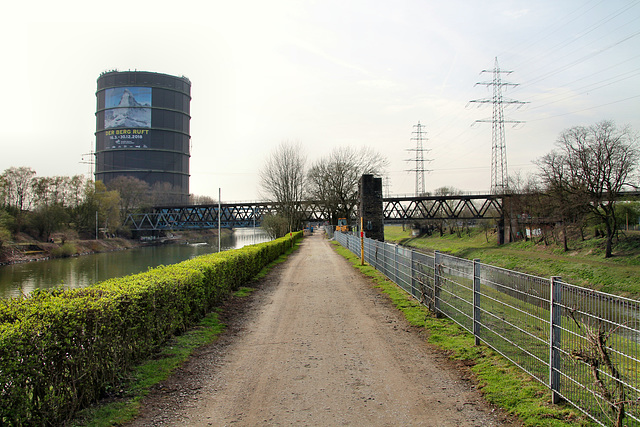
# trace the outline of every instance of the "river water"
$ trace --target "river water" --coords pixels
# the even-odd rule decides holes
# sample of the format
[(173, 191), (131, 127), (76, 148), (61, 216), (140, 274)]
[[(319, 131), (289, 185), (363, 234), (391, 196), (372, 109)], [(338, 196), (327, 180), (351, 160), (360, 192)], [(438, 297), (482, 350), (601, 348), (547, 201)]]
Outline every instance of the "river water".
[[(200, 255), (217, 252), (218, 248), (217, 236), (210, 240), (201, 240), (188, 244), (171, 244), (143, 247), (120, 251), (94, 254), (4, 266), (0, 266), (0, 298), (15, 297), (28, 294), (35, 289), (62, 287), (74, 288), (85, 287), (107, 279), (141, 272), (157, 266), (174, 264)], [(270, 239), (262, 229), (243, 228), (234, 230), (233, 234), (221, 236), (221, 250), (237, 249), (247, 245), (265, 242)]]

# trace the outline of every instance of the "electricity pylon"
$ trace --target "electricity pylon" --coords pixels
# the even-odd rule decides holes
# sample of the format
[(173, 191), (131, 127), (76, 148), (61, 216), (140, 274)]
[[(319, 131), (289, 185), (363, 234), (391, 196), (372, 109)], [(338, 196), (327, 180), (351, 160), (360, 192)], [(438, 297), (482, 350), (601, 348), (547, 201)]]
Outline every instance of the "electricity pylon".
[(508, 71), (500, 70), (496, 56), (494, 70), (483, 70), (482, 73), (493, 73), (493, 78), (491, 82), (479, 82), (475, 85), (493, 86), (493, 97), (469, 101), (476, 103), (489, 103), (493, 104), (493, 116), (491, 120), (476, 120), (475, 122), (492, 122), (492, 154), (491, 177), (491, 194), (503, 194), (507, 191), (508, 182), (507, 161), (504, 123), (512, 123), (514, 124), (523, 123), (522, 121), (508, 120), (504, 120), (503, 109), (503, 104), (525, 104), (526, 102), (507, 99), (504, 99), (502, 95), (502, 88), (509, 86), (517, 86), (518, 84), (503, 82), (501, 80), (501, 74), (509, 74), (514, 71)]
[(416, 148), (409, 149), (406, 151), (416, 151), (415, 159), (407, 159), (411, 162), (415, 161), (415, 169), (409, 169), (408, 172), (415, 172), (416, 175), (415, 197), (425, 194), (425, 180), (424, 175), (425, 171), (424, 166), (425, 161), (424, 156), (424, 151), (430, 151), (429, 149), (425, 149), (423, 143), (427, 139), (424, 135), (427, 133), (421, 129), (426, 126), (420, 124), (418, 120), (418, 124), (412, 126), (417, 129), (412, 132), (413, 137), (410, 139), (416, 141)]

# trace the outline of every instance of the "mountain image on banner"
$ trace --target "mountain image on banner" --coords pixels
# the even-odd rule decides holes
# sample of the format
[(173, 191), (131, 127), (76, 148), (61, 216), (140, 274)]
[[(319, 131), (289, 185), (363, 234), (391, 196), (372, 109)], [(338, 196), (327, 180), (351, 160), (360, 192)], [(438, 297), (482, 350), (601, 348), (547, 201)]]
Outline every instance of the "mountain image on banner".
[(116, 107), (105, 111), (105, 129), (126, 127), (137, 128), (151, 128), (151, 110), (149, 103), (142, 104), (137, 101), (132, 93), (126, 88), (122, 94), (119, 102)]

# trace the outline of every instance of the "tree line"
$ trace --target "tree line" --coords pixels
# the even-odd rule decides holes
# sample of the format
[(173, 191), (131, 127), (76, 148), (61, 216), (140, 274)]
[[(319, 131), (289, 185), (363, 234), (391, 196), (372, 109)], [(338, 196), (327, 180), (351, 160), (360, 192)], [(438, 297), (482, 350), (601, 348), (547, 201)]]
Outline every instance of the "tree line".
[[(576, 126), (562, 132), (557, 140), (555, 149), (535, 161), (539, 173), (524, 178), (518, 175), (510, 176), (508, 190), (511, 194), (508, 213), (516, 227), (510, 227), (514, 238), (532, 236), (534, 229), (541, 232), (540, 238), (545, 240), (552, 237), (567, 246), (567, 236), (578, 233), (584, 240), (586, 227), (593, 226), (596, 233), (606, 239), (606, 257), (611, 256), (613, 243), (620, 224), (627, 220), (637, 223), (640, 210), (637, 203), (620, 203), (620, 193), (627, 189), (638, 189), (640, 153), (637, 134), (628, 127), (619, 127), (610, 121), (603, 121), (591, 126)], [(173, 204), (171, 186), (164, 182), (152, 186), (136, 178), (125, 176), (116, 178), (107, 185), (89, 180), (80, 175), (71, 176), (38, 177), (32, 169), (25, 167), (11, 167), (0, 174), (0, 245), (21, 231), (47, 241), (53, 233), (69, 229), (87, 237), (95, 237), (96, 227), (105, 234), (129, 235), (122, 225), (128, 215), (152, 206)], [(358, 182), (363, 173), (384, 176), (389, 160), (371, 148), (338, 147), (309, 165), (300, 143), (284, 141), (271, 152), (259, 174), (261, 197), (278, 205), (278, 214), (265, 217), (262, 225), (275, 238), (302, 227), (301, 200), (312, 200), (321, 204), (330, 213), (332, 225), (340, 218), (353, 218), (358, 204)], [(445, 227), (460, 233), (465, 223), (435, 219), (425, 225), (443, 234)], [(191, 196), (191, 204), (212, 204), (216, 201), (206, 196)], [(454, 195), (460, 191), (448, 186), (434, 190), (437, 195)]]
[(524, 195), (514, 200), (515, 207), (532, 218), (538, 218), (538, 222), (560, 235), (563, 248), (568, 251), (568, 237), (572, 232), (584, 240), (586, 226), (594, 226), (595, 233), (605, 239), (605, 257), (611, 257), (613, 245), (621, 224), (629, 220), (636, 223), (640, 214), (638, 204), (622, 200), (624, 191), (638, 190), (640, 153), (638, 135), (629, 127), (617, 127), (613, 121), (602, 121), (590, 126), (577, 126), (564, 130), (557, 139), (555, 149), (535, 161), (539, 171), (534, 179), (522, 180), (515, 178), (511, 180), (512, 191)]
[[(503, 209), (509, 221), (510, 240), (534, 238), (546, 244), (553, 242), (560, 244), (565, 251), (569, 250), (569, 239), (585, 240), (587, 229), (593, 230), (595, 236), (605, 240), (605, 257), (612, 257), (613, 245), (622, 225), (637, 224), (640, 217), (640, 203), (623, 196), (625, 191), (637, 190), (639, 182), (640, 151), (638, 145), (638, 135), (629, 127), (617, 127), (613, 121), (602, 121), (590, 126), (577, 126), (564, 130), (556, 141), (556, 148), (533, 162), (538, 168), (537, 173), (524, 177), (520, 174), (510, 175)], [(443, 234), (445, 228), (460, 235), (463, 228), (469, 226), (470, 221), (448, 221), (435, 219), (419, 225)], [(435, 190), (435, 195), (455, 195), (460, 191), (450, 187), (443, 187)], [(487, 232), (492, 226), (483, 221), (480, 225)]]
[[(102, 182), (89, 180), (82, 175), (39, 177), (33, 169), (26, 167), (9, 167), (0, 176), (0, 245), (11, 240), (16, 234), (23, 232), (34, 238), (46, 241), (50, 239), (53, 233), (62, 232), (64, 236), (70, 233), (81, 238), (95, 238), (97, 230), (99, 236), (110, 236), (117, 235), (130, 238), (130, 232), (123, 226), (128, 214), (141, 211), (155, 205), (166, 205), (176, 202), (170, 183), (158, 183), (152, 186), (142, 180), (128, 176), (117, 177), (106, 185)], [(204, 196), (196, 196), (191, 198), (193, 203), (214, 203), (211, 198)]]

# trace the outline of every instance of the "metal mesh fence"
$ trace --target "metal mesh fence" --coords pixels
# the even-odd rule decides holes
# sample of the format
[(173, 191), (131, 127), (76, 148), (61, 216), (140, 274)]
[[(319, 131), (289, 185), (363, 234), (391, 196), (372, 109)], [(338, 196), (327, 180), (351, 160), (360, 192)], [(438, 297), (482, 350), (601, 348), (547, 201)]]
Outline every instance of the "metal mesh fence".
[[(554, 403), (563, 398), (601, 425), (614, 425), (618, 422), (627, 426), (640, 426), (640, 302), (564, 283), (559, 277), (541, 278), (436, 252), (430, 255), (392, 244), (364, 239), (364, 256), (366, 261), (432, 311), (445, 315), (473, 334), (476, 338), (494, 349), (530, 375), (551, 389)], [(360, 256), (360, 238), (337, 232), (334, 237), (343, 246)]]

